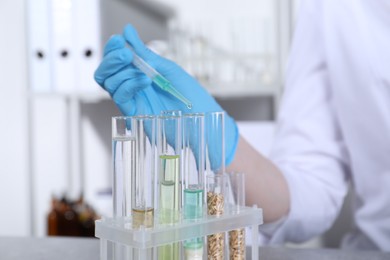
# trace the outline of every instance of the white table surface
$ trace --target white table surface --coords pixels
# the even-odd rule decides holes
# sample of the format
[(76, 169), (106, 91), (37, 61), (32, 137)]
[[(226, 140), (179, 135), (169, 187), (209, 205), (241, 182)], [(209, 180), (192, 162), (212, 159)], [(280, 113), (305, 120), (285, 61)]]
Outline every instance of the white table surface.
[[(55, 260), (99, 260), (99, 240), (88, 238), (36, 238), (18, 238), (0, 237), (0, 260)], [(390, 259), (390, 253), (386, 253), (373, 251), (346, 251), (335, 249), (296, 249), (280, 247), (261, 247), (259, 252), (260, 254), (260, 259), (269, 260), (307, 260), (311, 259), (320, 260), (366, 260), (364, 259), (375, 260)]]

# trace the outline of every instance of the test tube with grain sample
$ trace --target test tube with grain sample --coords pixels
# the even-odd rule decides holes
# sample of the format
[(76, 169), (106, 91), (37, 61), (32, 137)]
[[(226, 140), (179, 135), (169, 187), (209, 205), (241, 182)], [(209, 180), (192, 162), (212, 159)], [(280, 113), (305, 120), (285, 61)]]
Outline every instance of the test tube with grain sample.
[[(220, 217), (225, 213), (225, 209), (227, 198), (226, 199), (227, 194), (226, 190), (228, 181), (228, 176), (225, 174), (211, 174), (206, 177), (207, 200), (207, 211), (208, 215)], [(207, 238), (207, 253), (208, 259), (221, 260), (225, 258), (225, 233), (216, 233), (218, 234), (209, 235)]]
[[(229, 183), (228, 187), (230, 188), (230, 193), (232, 198), (229, 201), (229, 208), (230, 214), (239, 214), (245, 205), (245, 175), (242, 173), (233, 172), (228, 174), (229, 178)], [(243, 260), (246, 258), (245, 243), (245, 228), (242, 228), (229, 231), (229, 258), (232, 260)]]

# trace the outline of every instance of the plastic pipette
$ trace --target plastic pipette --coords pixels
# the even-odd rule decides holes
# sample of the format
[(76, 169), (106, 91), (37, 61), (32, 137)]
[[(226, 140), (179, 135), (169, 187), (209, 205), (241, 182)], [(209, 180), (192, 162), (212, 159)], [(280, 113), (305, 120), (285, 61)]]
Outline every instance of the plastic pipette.
[[(163, 90), (169, 93), (178, 99), (182, 102), (190, 109), (192, 108), (192, 103), (173, 87), (171, 83), (164, 77), (153, 68), (141, 58), (132, 50), (133, 54), (133, 64), (144, 73), (158, 86)], [(130, 49), (132, 49), (131, 46)]]

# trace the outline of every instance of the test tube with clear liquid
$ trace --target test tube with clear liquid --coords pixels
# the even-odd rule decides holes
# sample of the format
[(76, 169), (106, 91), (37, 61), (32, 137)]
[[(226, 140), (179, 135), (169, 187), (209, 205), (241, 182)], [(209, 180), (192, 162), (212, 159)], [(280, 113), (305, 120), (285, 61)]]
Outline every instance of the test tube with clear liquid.
[[(204, 199), (204, 172), (205, 168), (204, 159), (204, 114), (198, 113), (200, 114), (187, 114), (183, 116), (183, 184), (184, 188), (183, 197), (183, 218), (187, 221), (195, 221), (203, 218)], [(185, 259), (188, 260), (201, 260), (203, 257), (203, 237), (186, 240), (183, 243)]]
[[(158, 171), (158, 195), (159, 225), (171, 225), (178, 222), (180, 218), (181, 198), (182, 185), (181, 182), (181, 168), (182, 132), (182, 122), (181, 113), (178, 111), (168, 111), (161, 114), (158, 119), (158, 130), (157, 132), (159, 164)], [(158, 248), (158, 260), (180, 260), (180, 243), (176, 242), (168, 245), (163, 245)]]
[[(131, 214), (131, 175), (135, 172), (136, 162), (136, 138), (135, 138), (131, 123), (132, 117), (112, 117), (112, 145), (113, 179), (112, 177), (113, 186), (112, 194), (113, 200), (113, 217), (116, 218), (129, 217)], [(127, 248), (123, 245), (116, 244), (112, 249), (113, 259), (127, 259), (131, 253), (131, 249)]]

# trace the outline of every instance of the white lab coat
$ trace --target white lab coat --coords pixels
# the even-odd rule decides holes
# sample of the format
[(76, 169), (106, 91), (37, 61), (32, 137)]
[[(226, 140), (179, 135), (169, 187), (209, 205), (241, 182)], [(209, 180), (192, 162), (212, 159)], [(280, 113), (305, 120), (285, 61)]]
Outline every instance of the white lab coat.
[(390, 250), (390, 0), (308, 0), (303, 4), (297, 25), (287, 71), (285, 91), (280, 113), (275, 145), (270, 157), (280, 168), (287, 180), (291, 196), (291, 209), (289, 214), (273, 235), (270, 242), (295, 241), (304, 241), (327, 230), (332, 224), (338, 214), (347, 190), (347, 181), (351, 180), (354, 191), (354, 201), (353, 206), (356, 229), (344, 239), (343, 246), (349, 248)]

